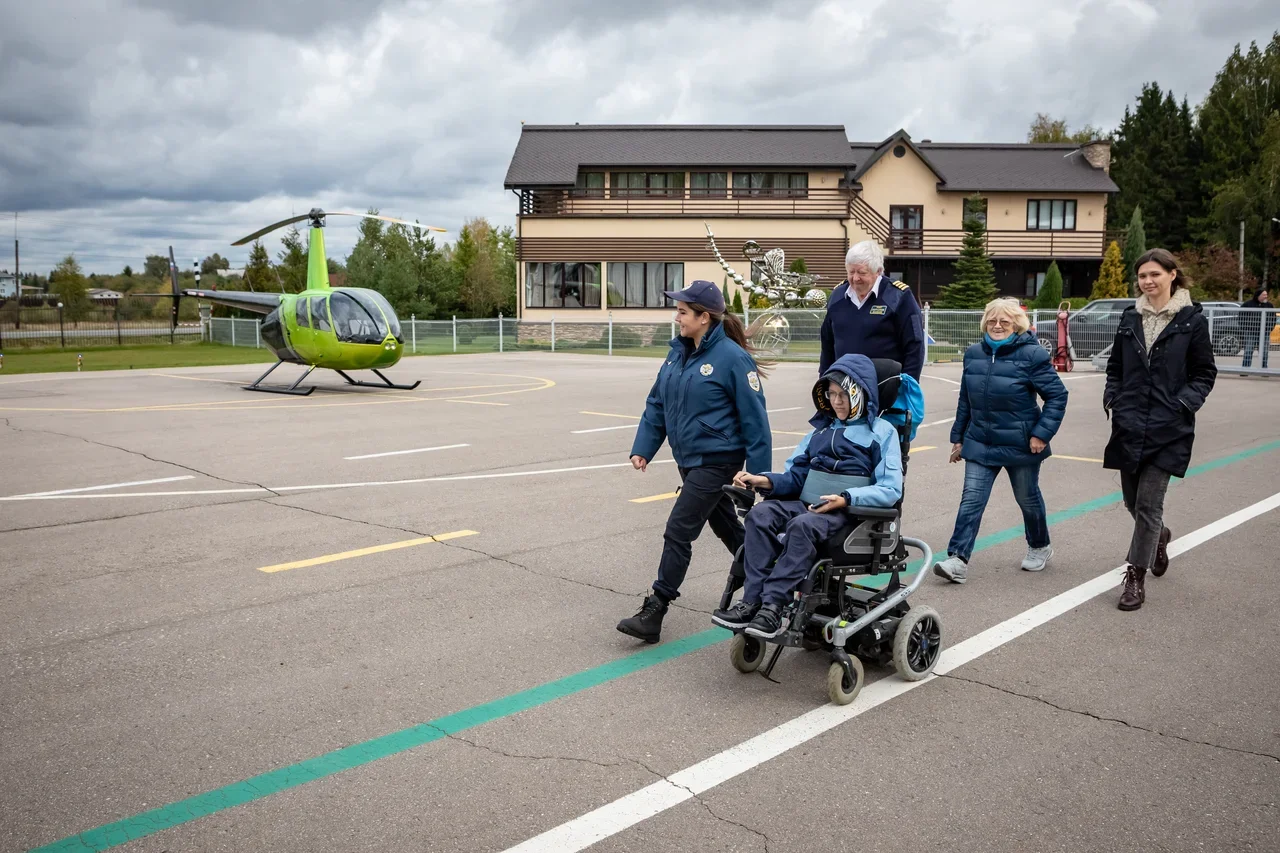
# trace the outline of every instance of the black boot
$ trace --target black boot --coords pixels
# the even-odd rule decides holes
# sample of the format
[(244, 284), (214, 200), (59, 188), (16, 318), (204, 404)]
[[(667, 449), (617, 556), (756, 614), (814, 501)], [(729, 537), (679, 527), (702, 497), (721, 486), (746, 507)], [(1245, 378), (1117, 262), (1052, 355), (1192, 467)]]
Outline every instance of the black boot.
[(649, 644), (659, 643), (662, 621), (668, 609), (668, 603), (655, 593), (646, 597), (642, 606), (636, 615), (622, 620), (617, 624), (617, 630), (623, 633), (641, 640)]
[(1130, 565), (1126, 570), (1122, 594), (1117, 607), (1123, 611), (1132, 611), (1141, 608), (1145, 600), (1144, 582), (1147, 569)]
[(1156, 556), (1154, 564), (1151, 570), (1151, 574), (1156, 577), (1163, 576), (1167, 569), (1169, 564), (1169, 558), (1167, 552), (1167, 547), (1171, 539), (1171, 531), (1166, 527), (1164, 527), (1159, 538)]

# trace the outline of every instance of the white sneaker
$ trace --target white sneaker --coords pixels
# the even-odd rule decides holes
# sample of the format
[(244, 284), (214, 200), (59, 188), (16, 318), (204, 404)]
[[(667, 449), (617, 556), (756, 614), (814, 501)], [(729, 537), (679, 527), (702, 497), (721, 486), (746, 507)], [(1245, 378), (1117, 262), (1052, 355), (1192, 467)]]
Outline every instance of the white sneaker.
[(1034, 572), (1042, 571), (1053, 554), (1053, 547), (1051, 545), (1041, 548), (1029, 548), (1025, 557), (1021, 565), (1022, 570)]
[(951, 556), (935, 564), (932, 573), (953, 583), (962, 584), (967, 581), (967, 564), (960, 558), (956, 556)]

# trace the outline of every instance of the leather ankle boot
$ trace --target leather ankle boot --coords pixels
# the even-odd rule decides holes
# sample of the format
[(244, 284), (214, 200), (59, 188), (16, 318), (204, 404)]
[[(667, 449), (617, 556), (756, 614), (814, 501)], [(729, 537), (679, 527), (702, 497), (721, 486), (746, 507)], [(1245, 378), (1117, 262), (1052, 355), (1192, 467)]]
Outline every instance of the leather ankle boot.
[(1169, 558), (1167, 552), (1167, 547), (1171, 539), (1171, 531), (1166, 527), (1164, 527), (1159, 538), (1156, 556), (1154, 564), (1151, 570), (1151, 574), (1155, 577), (1160, 577), (1164, 575), (1169, 565)]
[(1130, 565), (1126, 570), (1122, 594), (1119, 601), (1118, 608), (1123, 611), (1132, 611), (1141, 608), (1145, 600), (1144, 582), (1147, 569)]

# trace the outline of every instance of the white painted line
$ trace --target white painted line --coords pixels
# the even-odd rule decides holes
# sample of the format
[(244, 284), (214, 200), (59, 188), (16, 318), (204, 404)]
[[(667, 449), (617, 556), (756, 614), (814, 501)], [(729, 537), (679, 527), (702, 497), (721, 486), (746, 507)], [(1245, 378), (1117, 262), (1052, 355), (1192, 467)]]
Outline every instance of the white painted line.
[(1105, 372), (1101, 371), (1090, 373), (1081, 373), (1066, 377), (1062, 377), (1062, 381), (1067, 382), (1082, 379), (1088, 379), (1105, 378)]
[(16, 497), (39, 497), (107, 490), (135, 486), (181, 481), (194, 479), (194, 475), (184, 475), (165, 478), (126, 482), (69, 489), (24, 494)]
[[(505, 853), (565, 853), (580, 851), (748, 771), (880, 705), (934, 680), (936, 675), (917, 682), (908, 682), (891, 675), (865, 687), (850, 706), (824, 705), (646, 787), (508, 849)], [(1117, 586), (1124, 579), (1122, 566), (1050, 599), (943, 651), (935, 671), (939, 676), (952, 671)], [(1279, 493), (1197, 530), (1168, 545), (1170, 559), (1279, 506)]]
[(349, 461), (366, 459), (419, 453), (450, 449), (470, 447), (468, 443), (450, 445), (379, 453), (346, 457), (343, 459)]
[(571, 434), (584, 434), (616, 430), (622, 430), (627, 429), (634, 430), (638, 428), (639, 424), (625, 424), (625, 425), (605, 427), (571, 431)]
[(777, 413), (801, 410), (801, 409), (805, 407), (795, 406), (797, 407), (792, 407), (771, 409), (767, 409), (767, 413)]
[(948, 378), (926, 374), (922, 374), (922, 378), (934, 379), (934, 380), (946, 382), (957, 386), (962, 384), (960, 381), (954, 380)]
[(951, 423), (956, 419), (953, 417), (943, 419), (919, 425), (919, 428), (924, 428)]
[[(282, 492), (359, 488), (473, 480), (493, 479), (632, 467), (629, 462), (526, 471), (465, 475), (443, 476), (382, 481), (372, 481), (271, 487), (267, 488), (250, 487), (242, 488), (153, 492), (132, 492), (101, 494), (68, 494), (22, 495), (0, 497), (0, 502), (9, 502), (33, 500), (54, 500), (163, 497)], [(775, 447), (772, 452), (790, 454), (793, 449), (786, 447)], [(673, 459), (655, 460), (651, 465), (670, 464), (675, 463)]]

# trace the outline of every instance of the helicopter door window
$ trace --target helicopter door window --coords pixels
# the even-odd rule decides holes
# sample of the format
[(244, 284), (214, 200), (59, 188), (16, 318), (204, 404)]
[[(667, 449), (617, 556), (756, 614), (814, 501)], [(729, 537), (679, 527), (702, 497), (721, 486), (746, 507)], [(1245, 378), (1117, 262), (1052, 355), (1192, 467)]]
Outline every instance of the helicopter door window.
[(355, 343), (382, 343), (383, 335), (379, 333), (378, 326), (368, 309), (346, 292), (336, 292), (331, 297), (329, 306), (335, 330), (340, 340)]
[(296, 311), (296, 323), (299, 328), (311, 328), (307, 308), (307, 300), (303, 299), (299, 299), (295, 301)]
[[(381, 310), (385, 318), (389, 323), (390, 333), (398, 342), (403, 343), (402, 331), (395, 311), (383, 295), (375, 291), (368, 291), (362, 294), (372, 300)], [(381, 330), (383, 324), (379, 324)]]
[(322, 296), (311, 297), (310, 304), (311, 314), (313, 321), (313, 326), (316, 330), (325, 332), (330, 331), (330, 326), (326, 304), (326, 297)]

